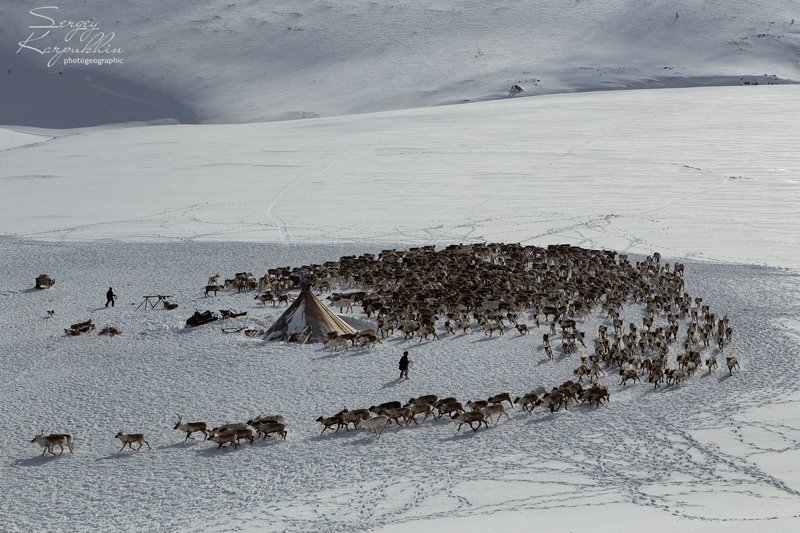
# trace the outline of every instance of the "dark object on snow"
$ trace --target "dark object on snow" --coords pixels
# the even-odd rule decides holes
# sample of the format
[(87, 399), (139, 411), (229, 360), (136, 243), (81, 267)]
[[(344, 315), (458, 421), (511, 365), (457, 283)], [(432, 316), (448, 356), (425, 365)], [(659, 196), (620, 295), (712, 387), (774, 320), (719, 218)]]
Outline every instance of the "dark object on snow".
[(56, 280), (51, 278), (47, 275), (43, 274), (36, 278), (35, 285), (35, 289), (46, 289), (52, 287)]
[(143, 297), (143, 302), (138, 305), (136, 309), (138, 310), (144, 307), (146, 311), (148, 308), (155, 309), (157, 304), (161, 302), (165, 303), (164, 308), (167, 309), (173, 309), (177, 307), (177, 305), (172, 308), (169, 307), (165, 304), (168, 304), (167, 299), (172, 295), (148, 295)]
[(75, 336), (79, 335), (83, 333), (87, 333), (95, 329), (95, 326), (90, 319), (84, 322), (77, 323), (71, 325), (69, 329), (65, 329), (65, 333), (71, 336)]
[(112, 288), (110, 286), (106, 294), (106, 296), (107, 300), (105, 305), (106, 309), (110, 303), (113, 308), (114, 308), (116, 296), (113, 292)]
[(178, 308), (178, 304), (172, 303), (166, 300), (163, 300), (164, 309), (169, 310), (173, 310)]
[(115, 327), (111, 326), (108, 326), (104, 328), (97, 334), (102, 335), (107, 335), (112, 337), (121, 334), (121, 331)]
[(209, 323), (218, 320), (217, 316), (209, 310), (204, 311), (203, 313), (195, 312), (192, 317), (186, 320), (187, 327), (195, 327)]
[(252, 338), (260, 337), (264, 336), (266, 332), (264, 329), (258, 328), (256, 329), (248, 329), (244, 330), (244, 334), (249, 337)]
[(518, 84), (514, 84), (516, 85), (513, 85), (510, 92), (513, 94), (516, 94), (524, 91), (524, 89)]
[(301, 331), (295, 331), (289, 335), (286, 342), (298, 343), (302, 345), (306, 344), (310, 339), (313, 333), (312, 329), (310, 325), (309, 325)]
[(410, 363), (407, 350), (405, 351), (399, 362), (400, 378), (398, 379), (409, 379), (408, 373), (409, 369)]
[(241, 331), (245, 330), (246, 326), (241, 326), (243, 327), (235, 328), (221, 328), (222, 332), (226, 334), (235, 333), (241, 332)]
[(242, 316), (246, 316), (248, 312), (235, 313), (234, 311), (230, 310), (226, 310), (220, 309), (220, 313), (221, 313), (223, 319), (230, 319)]
[(205, 287), (204, 297), (207, 297), (209, 293), (213, 292), (214, 296), (216, 296), (218, 291), (225, 289), (224, 288), (224, 287), (219, 285), (213, 284), (215, 285), (209, 285), (205, 286)]

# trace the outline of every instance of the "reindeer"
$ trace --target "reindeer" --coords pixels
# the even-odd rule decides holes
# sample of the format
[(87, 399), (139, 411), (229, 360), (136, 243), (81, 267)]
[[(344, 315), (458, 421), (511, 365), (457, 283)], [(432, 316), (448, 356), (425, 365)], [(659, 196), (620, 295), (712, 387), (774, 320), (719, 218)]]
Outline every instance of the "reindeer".
[(321, 433), (322, 435), (327, 429), (331, 429), (335, 425), (337, 433), (342, 426), (346, 426), (343, 417), (340, 413), (331, 417), (326, 418), (321, 416), (315, 420), (323, 425), (323, 429)]
[(288, 431), (288, 426), (284, 423), (269, 421), (259, 421), (254, 426), (258, 434), (262, 435), (264, 440), (271, 434), (276, 434), (285, 441)]
[(59, 446), (60, 450), (59, 456), (63, 454), (65, 445), (69, 449), (70, 454), (74, 454), (73, 445), (73, 440), (71, 434), (52, 434), (45, 436), (43, 429), (39, 434), (32, 439), (30, 443), (36, 443), (43, 448), (42, 457), (48, 452), (52, 455), (56, 455), (53, 450), (53, 446)]
[(330, 349), (331, 354), (339, 348), (344, 348), (344, 351), (348, 351), (347, 339), (340, 338), (336, 338), (330, 339), (325, 342), (325, 343)]
[(213, 285), (209, 285), (205, 286), (204, 297), (206, 297), (211, 293), (213, 292), (213, 295), (216, 296), (218, 291), (222, 290), (224, 288), (223, 287), (215, 284)]
[[(459, 421), (460, 423), (457, 429), (458, 432), (464, 424), (468, 424), (473, 431), (477, 431), (483, 424), (488, 430), (488, 424), (485, 419), (485, 414), (481, 411), (471, 411), (473, 412), (459, 413), (451, 415), (451, 419)], [(474, 422), (478, 424), (477, 427), (473, 427)]]
[(554, 357), (554, 353), (552, 347), (548, 344), (549, 345), (545, 345), (545, 352), (548, 358), (548, 359), (552, 360)]
[(734, 368), (739, 369), (740, 369), (738, 361), (736, 357), (726, 357), (726, 360), (727, 366), (729, 370), (729, 375), (733, 376), (732, 375), (732, 371)]
[(185, 432), (186, 434), (185, 442), (191, 437), (194, 441), (193, 433), (198, 432), (203, 433), (205, 437), (204, 440), (208, 438), (207, 424), (204, 422), (182, 423), (182, 415), (176, 415), (178, 420), (173, 429)]
[(605, 376), (605, 373), (600, 366), (598, 362), (594, 362), (591, 367), (589, 371), (589, 375), (590, 381), (595, 382), (601, 374)]
[(451, 417), (455, 414), (466, 412), (465, 411), (461, 403), (453, 398), (447, 398), (452, 401), (444, 402), (434, 407), (438, 410), (438, 415), (435, 415), (435, 418), (439, 419), (446, 414), (450, 415)]
[(212, 436), (209, 440), (218, 444), (218, 450), (226, 443), (233, 446), (235, 449), (239, 447), (239, 443), (240, 437), (237, 431), (227, 431)]
[(625, 370), (621, 369), (618, 375), (623, 376), (619, 386), (625, 385), (628, 380), (633, 380), (634, 382), (638, 381), (641, 382), (637, 371), (633, 367)]
[(512, 311), (508, 311), (510, 312), (507, 312), (506, 317), (511, 325), (515, 327), (517, 326), (517, 320), (518, 316), (516, 312)]
[[(491, 421), (495, 424), (497, 424), (502, 416), (505, 415), (509, 421), (511, 419), (504, 409), (503, 405), (500, 403), (496, 403), (498, 404), (493, 404), (479, 410), (484, 414), (486, 420)], [(492, 416), (497, 413), (497, 419), (493, 421)]]
[(485, 335), (492, 337), (494, 332), (494, 331), (498, 331), (500, 335), (504, 335), (504, 328), (502, 324), (496, 322), (492, 323), (488, 322), (484, 324), (484, 331)]
[(378, 439), (388, 425), (390, 420), (386, 415), (379, 415), (378, 416), (364, 420), (359, 420), (356, 425), (360, 428), (363, 428), (372, 433), (377, 437)]
[(513, 404), (509, 393), (505, 392), (504, 393), (500, 393), (491, 397), (486, 400), (491, 405), (496, 404), (500, 404), (504, 401), (508, 402), (511, 408), (513, 408)]
[(118, 432), (114, 437), (124, 444), (120, 450), (120, 453), (127, 446), (133, 451), (132, 444), (137, 441), (139, 445), (135, 451), (139, 451), (143, 445), (147, 445), (148, 449), (152, 449), (149, 444), (145, 439), (144, 434), (129, 434)]
[(424, 325), (420, 327), (418, 332), (419, 340), (420, 344), (423, 340), (428, 340), (428, 338), (432, 336), (434, 339), (438, 340), (438, 336), (436, 332), (435, 326), (431, 325)]
[(407, 406), (412, 405), (435, 404), (438, 400), (437, 395), (425, 395), (409, 399)]
[(254, 299), (261, 302), (266, 306), (267, 302), (271, 302), (274, 308), (276, 301), (274, 295), (270, 292), (265, 292), (265, 293), (255, 296)]
[(353, 308), (352, 303), (350, 299), (342, 298), (344, 299), (339, 299), (331, 302), (331, 306), (337, 308), (340, 313), (353, 313)]
[(523, 410), (524, 411), (532, 412), (535, 406), (541, 404), (541, 401), (537, 392), (531, 392), (521, 397), (517, 397), (514, 401), (514, 403), (519, 403)]

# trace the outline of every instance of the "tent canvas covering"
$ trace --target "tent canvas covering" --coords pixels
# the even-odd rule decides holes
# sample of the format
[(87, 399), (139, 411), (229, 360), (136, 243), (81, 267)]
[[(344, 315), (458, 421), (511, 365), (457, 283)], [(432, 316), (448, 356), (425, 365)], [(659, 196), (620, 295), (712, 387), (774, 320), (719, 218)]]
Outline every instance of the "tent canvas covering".
[(355, 329), (324, 305), (311, 290), (303, 290), (299, 296), (268, 330), (265, 335), (265, 340), (286, 340), (294, 333), (301, 333), (306, 327), (310, 327), (311, 334), (307, 342), (325, 342), (328, 333), (334, 331), (340, 334), (357, 333)]

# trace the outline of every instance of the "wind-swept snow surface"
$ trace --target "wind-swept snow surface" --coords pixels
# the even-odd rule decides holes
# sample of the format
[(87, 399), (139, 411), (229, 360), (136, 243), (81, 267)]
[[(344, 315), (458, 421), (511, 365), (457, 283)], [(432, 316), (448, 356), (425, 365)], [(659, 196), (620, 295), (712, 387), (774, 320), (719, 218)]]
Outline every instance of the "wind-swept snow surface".
[(800, 150), (800, 88), (791, 85), (586, 93), (300, 121), (242, 125), (166, 126), (80, 132), (31, 147), (0, 152), (0, 232), (26, 238), (54, 240), (117, 239), (151, 241), (183, 239), (281, 242), (285, 244), (342, 242), (427, 244), (495, 240), (547, 243), (565, 242), (648, 254), (657, 249), (670, 256), (800, 267)]
[[(654, 530), (731, 531), (796, 531), (800, 526), (800, 472), (796, 469), (800, 438), (798, 383), (797, 275), (780, 269), (687, 262), (686, 289), (720, 313), (728, 313), (737, 332), (724, 353), (738, 356), (742, 368), (729, 377), (725, 369), (692, 377), (683, 385), (655, 390), (648, 383), (619, 387), (615, 373), (601, 379), (610, 385), (611, 402), (599, 408), (576, 407), (554, 413), (510, 411), (511, 419), (485, 430), (456, 432), (456, 425), (446, 419), (386, 430), (380, 439), (355, 431), (321, 435), (316, 416), (427, 394), (454, 395), (465, 401), (507, 391), (514, 395), (571, 378), (579, 357), (546, 358), (541, 346), (542, 327), (523, 337), (510, 330), (505, 336), (489, 338), (480, 333), (420, 343), (395, 336), (374, 350), (357, 349), (332, 355), (318, 345), (301, 347), (220, 333), (219, 322), (186, 331), (182, 322), (196, 309), (235, 308), (250, 313), (225, 325), (267, 327), (283, 310), (256, 304), (251, 293), (224, 292), (215, 298), (202, 298), (206, 275), (316, 262), (379, 249), (356, 244), (286, 246), (248, 243), (48, 243), (0, 239), (5, 276), (0, 284), (2, 392), (0, 396), (0, 486), (3, 492), (0, 519), (4, 531), (80, 530), (255, 531), (360, 531), (388, 526), (387, 531), (528, 531), (538, 519), (549, 529), (636, 531), (649, 519)], [(284, 414), (292, 429), (286, 441), (268, 441), (221, 451), (206, 441), (182, 443), (184, 435), (172, 429), (175, 414), (216, 425), (262, 414)], [(73, 433), (76, 454), (45, 458), (30, 439), (40, 430)], [(120, 337), (63, 337), (63, 326), (85, 319), (122, 329)], [(153, 451), (119, 453), (116, 432), (145, 432)], [(181, 306), (176, 311), (136, 310), (143, 294), (166, 293)], [(409, 381), (397, 382), (397, 359), (406, 348), (415, 362)], [(44, 291), (32, 291), (33, 277), (43, 271), (57, 278), (55, 287)], [(119, 297), (116, 308), (103, 309), (104, 292), (111, 284)], [(624, 321), (641, 324), (641, 306), (631, 305), (623, 312)], [(581, 326), (591, 336), (602, 319), (594, 313)], [(57, 310), (53, 318), (43, 319), (48, 308)]]
[[(43, 3), (33, 0), (0, 3), (0, 123), (63, 128), (122, 121), (173, 118), (185, 122), (249, 122), (347, 114), (511, 97), (515, 83), (523, 88), (522, 96), (563, 92), (641, 87), (669, 87), (800, 80), (800, 11), (795, 0), (596, 0), (564, 1), (384, 0), (365, 2), (346, 0), (213, 0), (201, 2), (186, 0), (121, 2), (62, 0), (55, 10), (41, 10)], [(121, 52), (88, 56), (121, 59), (121, 65), (63, 65), (63, 58), (48, 69), (49, 55), (15, 45), (29, 36), (39, 37), (45, 30), (28, 27), (47, 24), (44, 15), (58, 22), (92, 19), (98, 31), (113, 37), (108, 46)], [(29, 47), (66, 46), (66, 30), (52, 30), (47, 38), (27, 43)], [(40, 7), (36, 17), (28, 11)]]
[(49, 137), (36, 135), (5, 129), (0, 129), (0, 151), (32, 144), (45, 141), (49, 139)]

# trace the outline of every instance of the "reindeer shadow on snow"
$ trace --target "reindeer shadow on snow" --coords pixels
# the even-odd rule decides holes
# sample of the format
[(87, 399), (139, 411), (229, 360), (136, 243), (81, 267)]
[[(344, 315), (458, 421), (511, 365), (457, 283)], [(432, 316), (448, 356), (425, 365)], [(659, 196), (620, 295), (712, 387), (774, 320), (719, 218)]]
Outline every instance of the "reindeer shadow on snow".
[(489, 342), (493, 340), (497, 340), (500, 336), (496, 338), (494, 337), (483, 335), (481, 338), (470, 341), (472, 343), (478, 343)]
[(53, 461), (65, 458), (57, 455), (46, 455), (44, 456), (38, 455), (32, 457), (21, 459), (15, 460), (13, 464), (16, 466), (25, 467), (31, 467), (42, 466), (48, 464)]
[(722, 376), (718, 377), (718, 382), (721, 383), (722, 383), (734, 377), (732, 374), (723, 374)]
[(219, 447), (215, 445), (213, 446), (204, 447), (196, 452), (198, 457), (210, 457), (217, 458), (226, 457), (227, 455), (242, 451), (248, 447), (255, 446), (248, 443), (243, 443), (236, 447), (229, 445)]
[(305, 439), (314, 442), (319, 442), (342, 439), (349, 439), (364, 434), (360, 431), (358, 429), (354, 430), (353, 429), (349, 430), (342, 429), (338, 431), (334, 430), (326, 431), (324, 433), (310, 436)]
[(476, 438), (478, 435), (484, 433), (481, 431), (475, 431), (469, 430), (465, 432), (464, 431), (458, 432), (450, 436), (441, 438), (439, 442), (457, 442), (462, 441), (466, 439)]
[(286, 444), (286, 440), (277, 437), (269, 436), (266, 438), (262, 438), (256, 437), (252, 445), (257, 448), (268, 448), (276, 446), (282, 446)]
[(204, 441), (202, 439), (198, 441), (196, 440), (182, 441), (171, 444), (158, 446), (156, 449), (187, 449), (192, 448)]
[(370, 355), (374, 353), (372, 349), (367, 347), (359, 346), (354, 347), (356, 348), (352, 348), (345, 353), (344, 357), (354, 358), (355, 357), (361, 357), (366, 355)]
[(43, 291), (34, 287), (35, 288), (28, 288), (16, 291), (8, 291), (8, 293), (16, 293), (20, 294), (35, 293), (42, 293)]
[(116, 452), (106, 456), (97, 458), (96, 460), (99, 461), (120, 460), (124, 460), (135, 456), (137, 452), (127, 453), (120, 451), (116, 451)]
[(317, 352), (323, 354), (318, 356), (311, 359), (314, 361), (323, 361), (332, 359), (336, 359), (340, 354), (340, 352), (332, 352), (332, 353), (328, 350), (321, 350)]
[(524, 423), (527, 425), (535, 425), (547, 423), (554, 421), (556, 417), (556, 413), (547, 412), (544, 415), (536, 417), (532, 417)]
[(366, 446), (380, 442), (381, 438), (376, 438), (373, 434), (368, 436), (364, 436), (361, 438), (353, 439), (347, 442), (348, 445), (355, 446)]

